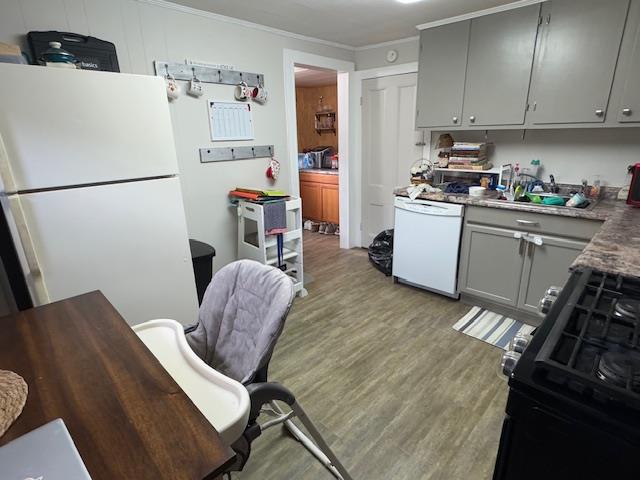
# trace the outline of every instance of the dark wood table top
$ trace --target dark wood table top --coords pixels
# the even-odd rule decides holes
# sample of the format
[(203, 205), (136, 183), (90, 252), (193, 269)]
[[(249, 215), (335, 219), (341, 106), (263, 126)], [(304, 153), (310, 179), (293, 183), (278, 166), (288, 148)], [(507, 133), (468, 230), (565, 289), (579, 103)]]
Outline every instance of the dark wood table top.
[(0, 369), (14, 371), (24, 378), (30, 390), (23, 413), (0, 439), (2, 445), (56, 418), (63, 419), (93, 480), (136, 479), (183, 479), (187, 480), (216, 478), (233, 460), (235, 454), (222, 441), (215, 430), (101, 293), (93, 292), (87, 294), (0, 318)]

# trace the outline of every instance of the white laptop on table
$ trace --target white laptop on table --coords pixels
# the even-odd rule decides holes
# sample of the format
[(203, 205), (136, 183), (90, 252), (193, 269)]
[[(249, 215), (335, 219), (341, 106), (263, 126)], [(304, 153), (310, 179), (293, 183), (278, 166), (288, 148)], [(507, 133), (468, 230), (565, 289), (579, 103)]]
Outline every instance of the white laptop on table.
[(0, 447), (0, 480), (92, 480), (62, 419), (56, 419)]

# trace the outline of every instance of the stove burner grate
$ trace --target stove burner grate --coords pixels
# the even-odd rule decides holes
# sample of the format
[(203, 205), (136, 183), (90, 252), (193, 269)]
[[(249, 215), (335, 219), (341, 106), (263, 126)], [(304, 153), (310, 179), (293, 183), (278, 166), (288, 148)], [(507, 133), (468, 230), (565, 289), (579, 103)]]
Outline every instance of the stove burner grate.
[(584, 271), (569, 295), (565, 295), (565, 305), (556, 316), (548, 319), (554, 323), (535, 357), (536, 370), (555, 385), (563, 385), (571, 391), (592, 397), (598, 401), (617, 401), (640, 411), (640, 281), (591, 271)]

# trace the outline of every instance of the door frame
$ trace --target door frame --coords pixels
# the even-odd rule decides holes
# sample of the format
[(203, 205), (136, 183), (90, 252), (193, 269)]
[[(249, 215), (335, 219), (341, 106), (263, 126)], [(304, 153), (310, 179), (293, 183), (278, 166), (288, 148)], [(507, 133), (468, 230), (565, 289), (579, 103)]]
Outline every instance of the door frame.
[(283, 49), (283, 56), (285, 109), (290, 188), (292, 195), (299, 196), (298, 147), (297, 137), (295, 77), (294, 68), (296, 64), (333, 70), (337, 71), (338, 104), (337, 109), (338, 119), (338, 136), (340, 160), (339, 183), (340, 231), (340, 248), (351, 248), (354, 244), (355, 225), (352, 219), (354, 204), (358, 203), (354, 194), (353, 167), (352, 157), (355, 145), (353, 139), (353, 125), (356, 115), (348, 115), (354, 108), (353, 99), (358, 97), (353, 96), (352, 91), (353, 86), (352, 81), (355, 66), (354, 62), (341, 60), (289, 49)]
[[(352, 124), (351, 133), (353, 141), (351, 153), (350, 172), (350, 177), (356, 180), (351, 185), (352, 192), (350, 208), (351, 206), (352, 229), (351, 234), (352, 246), (367, 247), (367, 245), (363, 245), (362, 222), (363, 197), (362, 186), (362, 155), (363, 147), (362, 128), (363, 124), (362, 111), (362, 81), (369, 79), (413, 73), (418, 73), (418, 61), (401, 64), (379, 67), (371, 69), (355, 71), (351, 85), (352, 103), (352, 112), (359, 112), (354, 117)], [(423, 148), (428, 152), (430, 148), (430, 135), (425, 135), (426, 144)]]

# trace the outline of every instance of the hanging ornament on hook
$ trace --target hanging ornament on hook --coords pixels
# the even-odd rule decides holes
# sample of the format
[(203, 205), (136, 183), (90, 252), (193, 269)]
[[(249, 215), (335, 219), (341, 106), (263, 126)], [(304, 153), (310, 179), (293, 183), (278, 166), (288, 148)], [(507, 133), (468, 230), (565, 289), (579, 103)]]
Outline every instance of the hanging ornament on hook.
[(170, 73), (167, 65), (165, 65), (166, 74), (165, 77), (165, 82), (166, 86), (167, 96), (170, 101), (176, 100), (179, 97), (180, 93), (179, 85), (175, 79)]
[(274, 181), (277, 180), (279, 174), (280, 168), (280, 164), (276, 159), (272, 157), (270, 160), (269, 165), (266, 171), (266, 175), (268, 179), (269, 178)]

